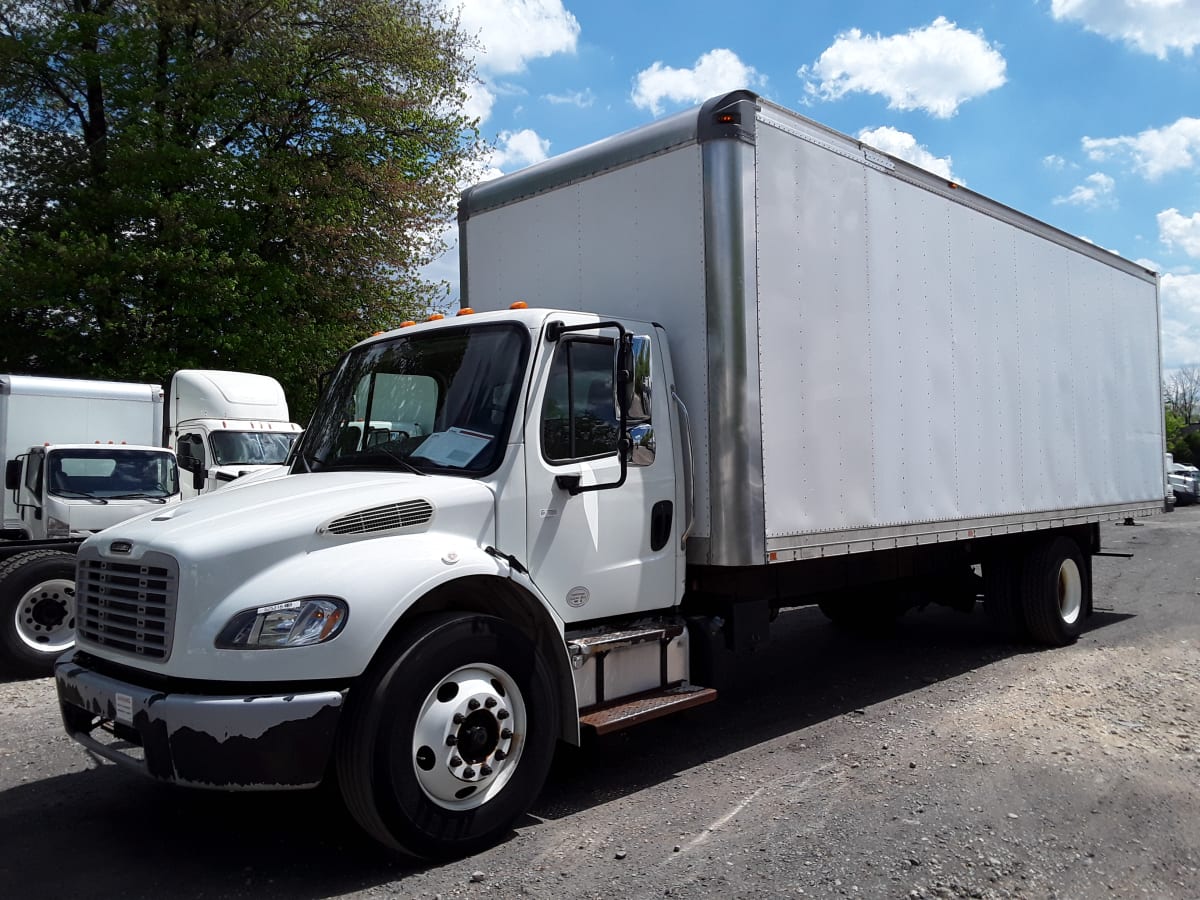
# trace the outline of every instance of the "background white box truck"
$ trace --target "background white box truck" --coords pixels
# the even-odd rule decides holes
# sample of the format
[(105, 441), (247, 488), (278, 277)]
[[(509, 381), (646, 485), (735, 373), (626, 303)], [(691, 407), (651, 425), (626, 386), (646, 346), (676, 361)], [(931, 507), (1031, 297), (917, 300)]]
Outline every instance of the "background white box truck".
[[(278, 381), (260, 374), (212, 370), (180, 370), (172, 377), (167, 396), (160, 385), (14, 375), (0, 375), (0, 448), (4, 452), (6, 489), (0, 500), (4, 526), (0, 546), (0, 665), (24, 674), (49, 674), (54, 659), (74, 642), (74, 551), (83, 538), (116, 523), (203, 492), (213, 491), (246, 474), (279, 471), (301, 427), (288, 420), (288, 406)], [(179, 464), (169, 448), (179, 448)]]
[[(1074, 641), (1092, 604), (1090, 566), (1102, 522), (1155, 514), (1165, 505), (1156, 276), (1152, 272), (742, 91), (465, 192), (459, 210), (465, 309), (456, 317), (403, 326), (353, 347), (338, 364), (285, 477), (214, 494), (90, 538), (78, 553), (79, 644), (55, 669), (66, 731), (98, 755), (169, 783), (230, 789), (313, 787), (332, 766), (347, 806), (366, 831), (388, 846), (427, 857), (469, 852), (501, 837), (540, 790), (556, 743), (705, 703), (765, 639), (779, 609), (814, 602), (836, 617), (893, 615), (901, 601), (987, 607), (1009, 628), (1046, 645)], [(141, 621), (119, 590), (149, 576)]]
[(74, 632), (74, 549), (83, 538), (123, 520), (181, 501), (176, 455), (161, 446), (163, 423), (163, 389), (157, 385), (0, 374), (0, 442), (5, 468), (5, 489), (0, 498), (3, 521), (0, 544), (0, 665), (28, 675), (49, 673), (53, 658), (71, 646)]

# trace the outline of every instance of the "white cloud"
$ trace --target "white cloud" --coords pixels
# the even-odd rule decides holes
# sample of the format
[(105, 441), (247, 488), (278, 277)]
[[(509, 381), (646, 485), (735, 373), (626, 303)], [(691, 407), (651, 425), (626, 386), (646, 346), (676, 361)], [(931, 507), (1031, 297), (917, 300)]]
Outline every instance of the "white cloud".
[(1148, 129), (1135, 136), (1121, 136), (1112, 138), (1083, 137), (1082, 146), (1092, 160), (1103, 161), (1115, 155), (1132, 159), (1133, 167), (1151, 181), (1173, 171), (1192, 168), (1200, 155), (1200, 118), (1182, 117), (1170, 125), (1157, 129)]
[(1200, 0), (1052, 0), (1051, 11), (1054, 19), (1078, 22), (1087, 30), (1111, 39), (1123, 41), (1141, 51), (1165, 60), (1170, 50), (1178, 50), (1189, 56), (1200, 41)]
[(1165, 274), (1160, 277), (1160, 297), (1162, 305), (1162, 348), (1164, 368), (1200, 365), (1200, 274)]
[(890, 108), (904, 110), (922, 109), (939, 118), (952, 117), (962, 103), (1000, 87), (1005, 83), (1006, 62), (1000, 53), (981, 33), (961, 29), (944, 17), (938, 17), (931, 25), (902, 34), (869, 36), (854, 28), (840, 34), (812, 65), (797, 70), (808, 95), (823, 100), (836, 100), (851, 92), (868, 92), (886, 97)]
[(888, 154), (903, 159), (944, 178), (965, 185), (965, 181), (954, 175), (952, 171), (952, 157), (935, 157), (924, 145), (919, 145), (913, 135), (888, 126), (860, 131), (858, 135), (859, 140)]
[(500, 133), (497, 146), (491, 156), (491, 164), (498, 168), (510, 171), (540, 162), (548, 158), (550, 141), (541, 137), (533, 129), (523, 129), (519, 131), (505, 131)]
[(766, 81), (755, 69), (742, 62), (737, 55), (728, 49), (718, 48), (703, 54), (689, 70), (669, 67), (658, 61), (637, 74), (631, 98), (635, 106), (649, 110), (655, 115), (661, 114), (663, 100), (680, 103), (698, 103), (725, 92), (762, 85)]
[(589, 88), (583, 91), (568, 92), (563, 94), (549, 94), (543, 95), (543, 99), (554, 105), (572, 105), (582, 109), (591, 107), (596, 100), (593, 91)]
[(1168, 247), (1180, 247), (1188, 256), (1200, 258), (1200, 211), (1189, 217), (1182, 216), (1174, 207), (1161, 212), (1157, 216), (1160, 240)]
[(1057, 205), (1071, 205), (1094, 209), (1104, 206), (1116, 206), (1115, 185), (1114, 179), (1103, 173), (1096, 172), (1084, 179), (1084, 183), (1075, 187), (1068, 195), (1055, 197), (1052, 202)]
[(458, 15), (463, 30), (480, 44), (474, 51), (474, 60), (483, 82), (470, 89), (466, 110), (467, 115), (486, 122), (501, 89), (495, 82), (497, 76), (522, 72), (531, 60), (548, 57), (560, 53), (575, 53), (581, 26), (573, 15), (563, 7), (562, 0), (443, 0), (447, 10)]
[(461, 23), (467, 34), (477, 36), (482, 46), (476, 62), (481, 71), (495, 75), (522, 72), (531, 59), (548, 57), (558, 53), (574, 53), (580, 30), (579, 23), (571, 13), (564, 9), (561, 0), (447, 0), (448, 7), (459, 12)]
[(1042, 162), (1044, 167), (1056, 171), (1061, 171), (1065, 169), (1067, 165), (1067, 161), (1062, 156), (1055, 154), (1044, 156)]

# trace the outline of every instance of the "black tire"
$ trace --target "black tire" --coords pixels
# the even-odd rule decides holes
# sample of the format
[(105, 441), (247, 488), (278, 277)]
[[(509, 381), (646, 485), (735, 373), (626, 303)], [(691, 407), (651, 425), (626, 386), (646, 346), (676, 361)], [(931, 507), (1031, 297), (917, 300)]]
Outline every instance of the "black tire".
[(54, 661), (74, 645), (75, 611), (75, 559), (73, 555), (55, 550), (38, 550), (14, 555), (0, 566), (0, 665), (21, 676), (44, 676), (52, 673)]
[(986, 614), (1004, 636), (1016, 640), (1027, 640), (1029, 636), (1021, 596), (1022, 556), (1018, 548), (1012, 547), (1010, 556), (998, 556), (988, 559), (982, 566), (984, 581), (984, 606)]
[(1025, 559), (1021, 581), (1023, 610), (1030, 637), (1038, 643), (1053, 646), (1061, 646), (1073, 643), (1080, 636), (1083, 620), (1090, 605), (1090, 570), (1079, 546), (1072, 538), (1057, 536), (1039, 541), (1032, 546)]
[(548, 773), (559, 730), (559, 711), (549, 668), (529, 639), (511, 623), (492, 616), (448, 612), (419, 619), (402, 641), (384, 654), (350, 693), (334, 756), (338, 780), (347, 809), (368, 834), (386, 846), (412, 856), (443, 859), (475, 853), (503, 837), (537, 797)]

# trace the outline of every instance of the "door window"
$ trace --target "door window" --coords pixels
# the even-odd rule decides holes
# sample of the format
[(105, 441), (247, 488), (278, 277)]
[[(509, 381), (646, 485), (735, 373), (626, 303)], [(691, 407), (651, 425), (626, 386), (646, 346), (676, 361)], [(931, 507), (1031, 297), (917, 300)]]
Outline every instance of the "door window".
[(562, 340), (553, 361), (543, 406), (541, 427), (543, 452), (548, 462), (562, 463), (611, 455), (617, 452), (619, 420), (614, 389), (615, 345), (612, 340), (584, 338)]

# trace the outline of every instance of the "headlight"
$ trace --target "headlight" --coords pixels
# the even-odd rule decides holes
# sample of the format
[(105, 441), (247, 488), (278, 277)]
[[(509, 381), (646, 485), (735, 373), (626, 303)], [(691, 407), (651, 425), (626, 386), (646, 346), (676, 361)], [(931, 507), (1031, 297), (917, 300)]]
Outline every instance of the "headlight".
[(47, 538), (66, 538), (70, 536), (70, 528), (69, 523), (58, 519), (52, 516), (47, 516), (46, 529), (46, 534)]
[(246, 610), (233, 617), (217, 637), (216, 647), (222, 649), (266, 649), (315, 645), (332, 639), (342, 630), (348, 617), (348, 606), (342, 599), (315, 596)]

